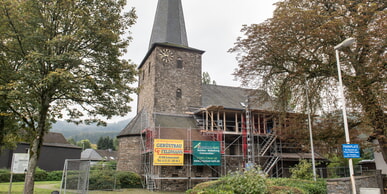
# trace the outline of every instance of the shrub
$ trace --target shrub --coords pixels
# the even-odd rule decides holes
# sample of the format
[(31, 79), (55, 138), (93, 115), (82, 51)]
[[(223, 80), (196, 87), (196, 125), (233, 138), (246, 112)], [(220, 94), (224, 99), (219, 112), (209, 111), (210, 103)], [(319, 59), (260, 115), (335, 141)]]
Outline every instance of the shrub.
[(89, 182), (89, 189), (92, 190), (110, 190), (114, 189), (114, 186), (116, 186), (116, 181), (114, 175), (114, 171), (110, 170), (92, 170), (94, 171), (90, 171)]
[(244, 171), (246, 172), (233, 173), (228, 176), (222, 178), (218, 180), (201, 183), (197, 185), (192, 189), (187, 191), (187, 193), (194, 194), (205, 194), (228, 193), (240, 193), (283, 194), (327, 194), (326, 186), (326, 182), (322, 180), (315, 181), (285, 178), (277, 178), (267, 179), (259, 173), (259, 169), (253, 169), (255, 170)]
[(117, 172), (116, 175), (116, 179), (118, 180), (119, 184), (119, 188), (142, 188), (141, 179), (140, 175), (137, 174), (132, 172)]
[[(23, 182), (25, 178), (25, 174), (14, 174), (13, 177), (13, 182)], [(9, 179), (8, 177), (8, 181), (9, 183)]]
[(216, 181), (212, 181), (204, 183), (199, 184), (192, 189), (187, 192), (194, 194), (198, 193), (203, 194), (221, 193), (250, 194), (248, 193), (255, 194), (264, 194), (268, 193), (268, 189), (265, 177), (260, 173), (259, 169), (255, 168), (250, 168), (249, 170), (242, 172), (236, 172), (231, 174)]
[(0, 169), (0, 182), (9, 182), (10, 176), (10, 171), (6, 169)]
[(305, 193), (310, 194), (323, 194), (327, 193), (326, 186), (326, 182), (323, 180), (314, 181), (308, 180), (293, 179), (285, 178), (277, 178), (275, 179), (270, 179), (270, 185), (277, 186), (284, 186), (288, 187), (297, 188), (301, 190)]
[(50, 171), (52, 172), (48, 172), (47, 175), (47, 181), (60, 181), (62, 180), (63, 172), (64, 171)]
[(75, 171), (68, 171), (67, 174), (66, 184), (64, 185), (63, 186), (64, 189), (64, 186), (66, 186), (66, 189), (70, 189), (73, 190), (77, 189), (77, 188), (79, 184), (78, 182), (80, 181), (79, 175), (80, 174)]
[[(38, 168), (36, 168), (36, 171), (34, 176), (34, 180), (37, 181), (46, 181), (47, 179), (47, 174), (48, 174), (45, 170)], [(11, 173), (9, 169), (1, 169), (0, 172), (0, 182), (9, 182), (10, 180)], [(13, 182), (20, 182), (24, 181), (25, 177), (25, 174), (13, 174)]]
[(233, 193), (232, 188), (228, 188), (232, 186), (229, 186), (225, 185), (223, 180), (213, 180), (215, 181), (210, 181), (204, 182), (197, 184), (194, 188), (187, 191), (187, 193), (194, 194), (216, 194), (218, 193), (231, 194)]
[(268, 193), (273, 194), (306, 194), (305, 192), (298, 188), (291, 187), (285, 186), (281, 186), (271, 185), (273, 186), (269, 186), (268, 191)]
[(114, 170), (108, 169), (104, 170), (94, 170), (90, 172), (89, 185), (89, 189), (92, 190), (109, 190), (117, 188), (138, 188), (142, 187), (140, 174), (139, 176), (138, 174), (131, 172), (118, 172)]
[(312, 164), (310, 163), (306, 160), (300, 160), (299, 164), (298, 164), (294, 166), (296, 167), (290, 168), (291, 175), (292, 173), (291, 178), (298, 179), (308, 180), (312, 180), (314, 178)]
[(255, 194), (262, 194), (267, 193), (267, 187), (265, 178), (259, 171), (259, 170), (260, 169), (252, 168), (246, 171), (242, 172), (240, 172), (232, 173), (231, 176), (226, 176), (224, 180), (225, 185), (230, 185), (233, 189), (234, 194), (235, 193), (242, 193), (246, 194), (250, 193)]
[(47, 179), (47, 175), (48, 173), (44, 170), (37, 167), (35, 172), (34, 179), (36, 181), (46, 181)]

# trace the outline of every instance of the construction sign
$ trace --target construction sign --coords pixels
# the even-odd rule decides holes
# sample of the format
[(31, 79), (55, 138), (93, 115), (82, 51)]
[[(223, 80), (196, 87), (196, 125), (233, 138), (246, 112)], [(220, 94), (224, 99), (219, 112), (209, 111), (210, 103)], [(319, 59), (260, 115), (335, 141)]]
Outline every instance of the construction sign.
[(360, 158), (360, 149), (358, 144), (342, 144), (343, 157), (346, 158)]
[(153, 165), (160, 166), (183, 166), (184, 164), (184, 140), (162, 139), (154, 139), (154, 148), (153, 161)]
[(220, 166), (221, 164), (221, 155), (220, 151), (221, 145), (219, 141), (192, 141), (193, 151), (193, 165), (197, 165)]

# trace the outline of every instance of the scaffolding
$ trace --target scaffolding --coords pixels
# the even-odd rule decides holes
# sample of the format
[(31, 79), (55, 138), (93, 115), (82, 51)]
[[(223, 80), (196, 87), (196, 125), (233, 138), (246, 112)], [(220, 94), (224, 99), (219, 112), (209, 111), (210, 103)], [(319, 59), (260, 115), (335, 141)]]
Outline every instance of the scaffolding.
[[(185, 127), (180, 127), (144, 126), (141, 137), (141, 142), (142, 150), (141, 157), (142, 169), (146, 188), (150, 190), (164, 190), (174, 184), (173, 190), (186, 190), (191, 188), (196, 184), (205, 181), (216, 179), (233, 171), (239, 171), (252, 166), (259, 166), (262, 172), (266, 173), (271, 177), (281, 177), (283, 173), (283, 162), (281, 159), (282, 146), (280, 138), (278, 138), (277, 131), (282, 127), (289, 125), (289, 123), (280, 123), (277, 113), (262, 110), (238, 109), (226, 109), (220, 106), (210, 106), (198, 110), (189, 114), (191, 118), (195, 120), (197, 128)], [(184, 166), (159, 166), (153, 165), (153, 142), (155, 138), (162, 139), (172, 139), (176, 138), (184, 140)], [(220, 150), (221, 154), (221, 166), (194, 166), (192, 160), (193, 155), (192, 148), (192, 140), (211, 141), (219, 141), (221, 146)]]

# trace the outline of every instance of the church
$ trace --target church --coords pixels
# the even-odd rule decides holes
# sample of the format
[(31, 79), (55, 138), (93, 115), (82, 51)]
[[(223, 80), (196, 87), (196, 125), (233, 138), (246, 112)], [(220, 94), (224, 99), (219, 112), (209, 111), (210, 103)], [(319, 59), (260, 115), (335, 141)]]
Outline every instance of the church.
[[(282, 130), (298, 127), (306, 128), (305, 115), (292, 112), (285, 113), (277, 111), (272, 97), (262, 90), (253, 90), (236, 87), (202, 84), (202, 50), (189, 47), (186, 32), (182, 5), (181, 0), (159, 0), (157, 8), (148, 50), (139, 66), (137, 114), (117, 137), (119, 142), (117, 170), (135, 172), (143, 176), (145, 185), (149, 190), (183, 191), (191, 188), (198, 183), (210, 180), (214, 180), (232, 171), (242, 170), (252, 166), (259, 166), (262, 171), (272, 177), (284, 177), (289, 176), (288, 168), (298, 163), (300, 159), (310, 159), (312, 154), (303, 152), (283, 142), (280, 137)], [(319, 161), (325, 160), (316, 153), (314, 158)]]

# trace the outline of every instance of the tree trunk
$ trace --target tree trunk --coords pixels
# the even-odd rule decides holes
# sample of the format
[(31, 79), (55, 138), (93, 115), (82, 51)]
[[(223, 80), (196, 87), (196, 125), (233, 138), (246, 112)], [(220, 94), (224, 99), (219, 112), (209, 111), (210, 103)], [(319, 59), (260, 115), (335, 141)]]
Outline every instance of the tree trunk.
[(40, 148), (39, 144), (42, 144), (42, 137), (41, 139), (40, 136), (33, 140), (31, 147), (30, 145), (29, 156), (31, 157), (29, 158), (28, 169), (25, 178), (24, 190), (24, 194), (33, 194), (34, 192), (34, 177), (36, 169), (39, 156)]
[(46, 131), (46, 123), (49, 106), (48, 100), (42, 100), (42, 108), (39, 113), (39, 117), (38, 126), (34, 134), (35, 138), (30, 146), (30, 151), (29, 155), (30, 157), (27, 172), (25, 177), (24, 194), (34, 194), (34, 177), (38, 161), (40, 154), (40, 150), (43, 143), (43, 138)]

